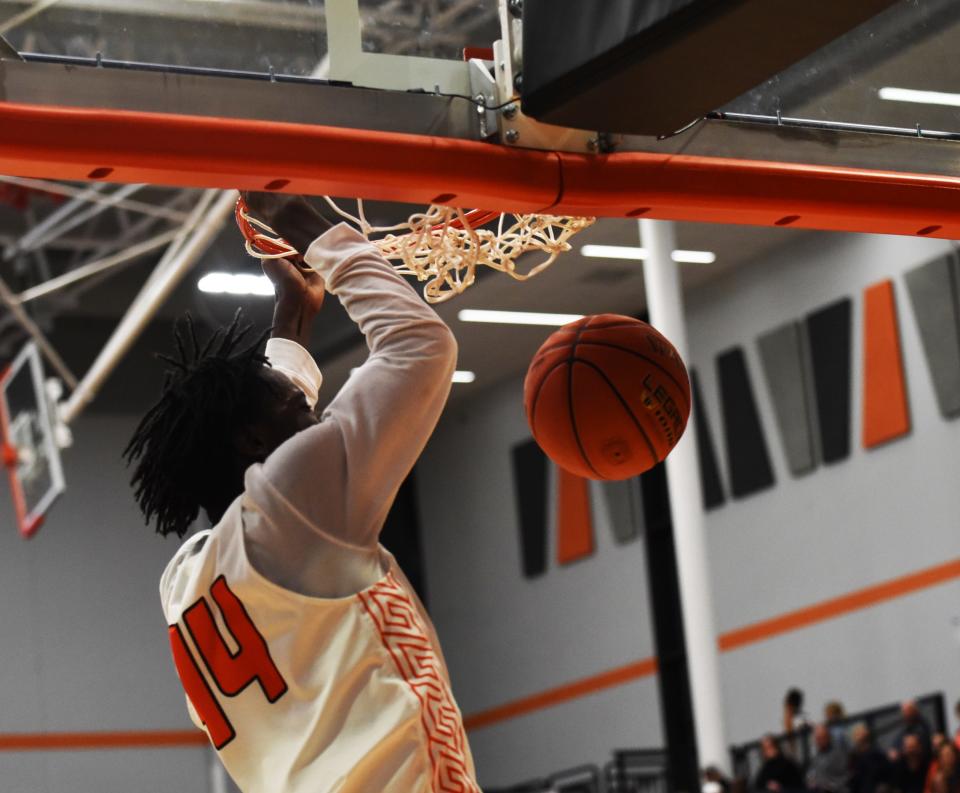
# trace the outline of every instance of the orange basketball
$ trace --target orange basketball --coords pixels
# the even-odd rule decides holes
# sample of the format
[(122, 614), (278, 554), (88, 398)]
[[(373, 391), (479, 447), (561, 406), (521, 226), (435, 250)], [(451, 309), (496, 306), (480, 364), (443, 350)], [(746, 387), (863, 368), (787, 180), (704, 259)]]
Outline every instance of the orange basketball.
[(525, 410), (534, 438), (550, 459), (567, 471), (590, 479), (621, 480), (640, 474), (663, 460), (676, 444), (685, 430), (691, 403), (689, 381), (685, 365), (670, 342), (650, 325), (627, 316), (603, 314), (586, 317), (560, 328), (545, 341), (530, 364), (524, 385)]

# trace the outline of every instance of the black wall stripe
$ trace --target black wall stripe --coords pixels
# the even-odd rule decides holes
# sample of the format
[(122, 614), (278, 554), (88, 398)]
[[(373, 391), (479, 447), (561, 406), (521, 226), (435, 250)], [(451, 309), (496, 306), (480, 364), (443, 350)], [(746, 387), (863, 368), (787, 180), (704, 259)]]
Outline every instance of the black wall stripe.
[(650, 610), (658, 668), (657, 681), (661, 707), (660, 711), (668, 757), (671, 790), (699, 790), (699, 764), (684, 631), (683, 613), (665, 466), (661, 463), (640, 477), (645, 528), (645, 557), (651, 606)]
[(736, 347), (718, 356), (716, 362), (721, 399), (722, 415), (731, 492), (734, 497), (742, 497), (774, 485), (774, 477), (769, 454), (764, 437), (743, 349)]
[(691, 368), (690, 373), (693, 398), (693, 413), (697, 438), (697, 448), (700, 473), (702, 484), (704, 508), (708, 510), (725, 504), (725, 497), (709, 421), (699, 385), (698, 376), (695, 370)]
[(828, 463), (844, 459), (850, 455), (851, 401), (851, 373), (852, 301), (847, 297), (807, 315), (806, 321), (813, 373), (815, 395), (821, 438), (821, 452), (823, 462)]
[(526, 577), (534, 577), (543, 574), (547, 568), (547, 484), (548, 464), (546, 456), (534, 440), (530, 440), (514, 446), (511, 450), (515, 495), (519, 521), (523, 572)]

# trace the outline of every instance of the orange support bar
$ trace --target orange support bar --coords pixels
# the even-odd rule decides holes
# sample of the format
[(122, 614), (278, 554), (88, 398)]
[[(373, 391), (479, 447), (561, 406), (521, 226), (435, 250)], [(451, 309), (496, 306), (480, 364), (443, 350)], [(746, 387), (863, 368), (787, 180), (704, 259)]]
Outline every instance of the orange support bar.
[(649, 153), (619, 153), (595, 156), (521, 149), (474, 141), (255, 120), (21, 104), (0, 102), (0, 173), (32, 177), (188, 186), (270, 190), (421, 203), (442, 203), (489, 210), (622, 217), (640, 217), (923, 236), (960, 239), (960, 178), (824, 166)]

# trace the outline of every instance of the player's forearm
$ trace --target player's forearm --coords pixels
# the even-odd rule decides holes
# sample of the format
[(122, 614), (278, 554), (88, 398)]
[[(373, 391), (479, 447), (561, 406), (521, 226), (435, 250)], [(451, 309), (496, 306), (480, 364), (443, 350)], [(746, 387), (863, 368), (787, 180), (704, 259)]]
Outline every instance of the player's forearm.
[(372, 356), (387, 355), (396, 363), (447, 356), (455, 346), (451, 333), (441, 319), (393, 269), (367, 240), (348, 226), (340, 225), (313, 242), (304, 259), (324, 277), (328, 292), (336, 295), (352, 320), (357, 324), (367, 341)]
[[(288, 442), (270, 457), (264, 467), (263, 487), (254, 492), (266, 514), (288, 509), (287, 518), (274, 520), (275, 525), (296, 525), (351, 548), (373, 548), (392, 500), (432, 433), (449, 393), (457, 352), (454, 336), (438, 316), (362, 237), (346, 227), (338, 227), (313, 243), (305, 258), (319, 273), (367, 338), (371, 353), (366, 363), (350, 378), (327, 408), (321, 423)], [(322, 554), (324, 542), (316, 547)]]
[(295, 342), (308, 349), (311, 331), (316, 315), (315, 313), (306, 308), (302, 300), (281, 295), (277, 300), (274, 311), (272, 337), (286, 339)]

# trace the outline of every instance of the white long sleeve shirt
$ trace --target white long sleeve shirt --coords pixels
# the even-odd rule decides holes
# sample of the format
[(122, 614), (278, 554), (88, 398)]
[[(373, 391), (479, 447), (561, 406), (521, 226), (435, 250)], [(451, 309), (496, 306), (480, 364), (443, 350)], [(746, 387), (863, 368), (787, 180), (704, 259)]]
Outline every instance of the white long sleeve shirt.
[[(181, 547), (163, 574), (160, 591), (178, 673), (183, 683), (191, 716), (208, 734), (229, 773), (245, 793), (479, 793), (470, 750), (432, 622), (392, 556), (378, 542), (379, 533), (399, 487), (428, 441), (448, 396), (457, 348), (449, 329), (361, 235), (343, 224), (316, 239), (305, 256), (365, 335), (371, 353), (323, 413), (320, 423), (294, 436), (245, 475), (245, 489), (214, 528), (192, 536)], [(314, 402), (321, 377), (311, 357), (293, 342), (271, 340), (266, 354)]]

